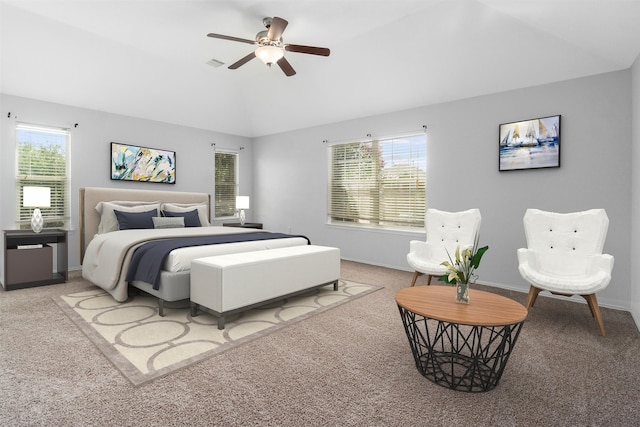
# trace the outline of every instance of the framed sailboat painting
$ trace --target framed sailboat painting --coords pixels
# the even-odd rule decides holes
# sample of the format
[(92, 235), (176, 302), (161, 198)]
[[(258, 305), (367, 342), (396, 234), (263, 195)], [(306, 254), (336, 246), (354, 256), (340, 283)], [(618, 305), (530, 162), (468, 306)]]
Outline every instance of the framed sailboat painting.
[(499, 171), (560, 167), (560, 115), (555, 115), (516, 122), (499, 124)]

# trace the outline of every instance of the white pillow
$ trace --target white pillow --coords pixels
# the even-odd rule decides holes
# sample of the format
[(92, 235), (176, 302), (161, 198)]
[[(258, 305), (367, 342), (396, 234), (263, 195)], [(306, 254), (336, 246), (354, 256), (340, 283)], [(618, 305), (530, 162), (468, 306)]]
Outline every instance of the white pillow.
[(159, 201), (151, 202), (127, 201), (112, 201), (108, 202), (99, 202), (95, 209), (102, 216), (98, 228), (98, 234), (101, 234), (119, 230), (118, 222), (114, 210), (117, 210), (125, 212), (143, 212), (151, 210), (155, 208), (157, 217), (159, 215), (160, 203)]
[(175, 212), (187, 212), (192, 210), (197, 209), (200, 222), (201, 226), (209, 226), (210, 224), (208, 218), (209, 214), (207, 204), (197, 203), (186, 204), (176, 203), (162, 203), (162, 211)]

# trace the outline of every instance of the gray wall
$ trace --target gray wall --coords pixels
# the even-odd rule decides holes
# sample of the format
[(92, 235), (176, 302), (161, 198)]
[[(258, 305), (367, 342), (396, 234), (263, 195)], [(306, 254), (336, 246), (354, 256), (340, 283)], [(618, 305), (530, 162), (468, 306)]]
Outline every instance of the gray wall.
[[(367, 230), (357, 230), (326, 225), (327, 185), (327, 146), (322, 140), (332, 141), (364, 138), (367, 133), (384, 136), (421, 129), (422, 125), (428, 125), (427, 172), (427, 206), (448, 210), (478, 207), (482, 212), (481, 243), (491, 246), (478, 272), (482, 283), (524, 291), (529, 288), (517, 271), (516, 249), (525, 246), (522, 218), (528, 207), (561, 212), (598, 208), (605, 208), (611, 221), (605, 251), (615, 256), (614, 274), (610, 286), (598, 295), (601, 305), (628, 308), (630, 295), (631, 199), (631, 69), (596, 76), (458, 101), (259, 138), (254, 141), (254, 206), (257, 217), (271, 228), (309, 235), (313, 243), (337, 246), (342, 250), (342, 258), (407, 270), (406, 256), (411, 238), (424, 239), (424, 235)], [(498, 171), (498, 124), (555, 114), (562, 114), (561, 168), (503, 172)]]
[[(3, 155), (0, 161), (0, 188), (2, 204), (0, 211), (0, 223), (3, 229), (15, 229), (15, 127), (16, 119), (21, 122), (71, 128), (71, 229), (69, 233), (69, 262), (71, 270), (80, 268), (79, 251), (78, 215), (79, 188), (92, 186), (133, 189), (205, 192), (213, 196), (213, 179), (214, 149), (210, 144), (215, 143), (218, 149), (223, 148), (239, 150), (241, 167), (240, 190), (241, 194), (251, 194), (253, 178), (252, 142), (248, 138), (129, 117), (0, 94), (1, 111), (0, 134)], [(110, 180), (110, 141), (176, 151), (176, 184), (142, 183), (114, 181)], [(6, 117), (11, 111), (11, 118)]]
[[(213, 141), (219, 148), (246, 149), (241, 151), (241, 193), (252, 196), (252, 206), (247, 219), (264, 222), (267, 229), (308, 235), (314, 243), (340, 247), (343, 258), (407, 270), (406, 255), (410, 239), (424, 239), (422, 234), (350, 229), (326, 225), (327, 188), (327, 145), (322, 140), (335, 141), (364, 138), (366, 134), (385, 136), (428, 128), (427, 206), (450, 210), (479, 207), (483, 216), (481, 240), (491, 247), (478, 271), (481, 282), (523, 291), (528, 287), (517, 272), (516, 249), (525, 245), (522, 217), (527, 207), (534, 207), (562, 212), (601, 207), (606, 209), (611, 222), (605, 251), (616, 257), (612, 284), (598, 295), (602, 305), (629, 309), (632, 298), (638, 313), (638, 290), (631, 287), (631, 251), (632, 209), (637, 214), (640, 195), (638, 175), (632, 175), (632, 162), (640, 164), (639, 149), (632, 150), (632, 99), (639, 112), (639, 64), (632, 69), (585, 78), (327, 125), (249, 140), (245, 138), (5, 95), (1, 95), (0, 137), (4, 154), (0, 162), (1, 225), (3, 229), (15, 228), (14, 149), (14, 120), (72, 128), (71, 212), (70, 261), (72, 268), (79, 268), (77, 221), (79, 187), (104, 186), (120, 188), (167, 189), (167, 185), (110, 181), (109, 176), (109, 142), (114, 141), (177, 150), (178, 176), (174, 190), (212, 192)], [(562, 114), (562, 164), (560, 169), (498, 172), (498, 124), (553, 114)], [(634, 125), (635, 148), (640, 145), (637, 119)], [(640, 242), (638, 227), (634, 227), (634, 242)]]

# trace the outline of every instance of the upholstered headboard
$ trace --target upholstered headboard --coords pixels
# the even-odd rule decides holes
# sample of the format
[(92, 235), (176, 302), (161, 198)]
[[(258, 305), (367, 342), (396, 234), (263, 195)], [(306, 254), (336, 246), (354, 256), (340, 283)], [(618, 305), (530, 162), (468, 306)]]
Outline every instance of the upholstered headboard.
[(138, 201), (147, 202), (158, 201), (162, 203), (204, 203), (208, 206), (209, 219), (210, 221), (210, 195), (206, 193), (163, 191), (154, 191), (127, 189), (86, 187), (80, 189), (80, 217), (79, 221), (80, 233), (80, 249), (81, 263), (83, 259), (86, 247), (93, 238), (97, 232), (100, 221), (100, 216), (95, 208), (99, 202), (106, 201)]

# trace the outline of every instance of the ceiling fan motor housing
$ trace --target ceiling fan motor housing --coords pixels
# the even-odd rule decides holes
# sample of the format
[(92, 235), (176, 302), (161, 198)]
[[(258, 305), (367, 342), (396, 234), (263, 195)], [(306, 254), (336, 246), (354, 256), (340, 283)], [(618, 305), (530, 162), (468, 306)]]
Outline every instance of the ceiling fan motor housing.
[(266, 31), (261, 31), (257, 33), (256, 38), (255, 38), (257, 43), (261, 46), (273, 46), (280, 47), (282, 44), (282, 36), (280, 39), (276, 40), (271, 40), (268, 36), (268, 30), (264, 30)]

